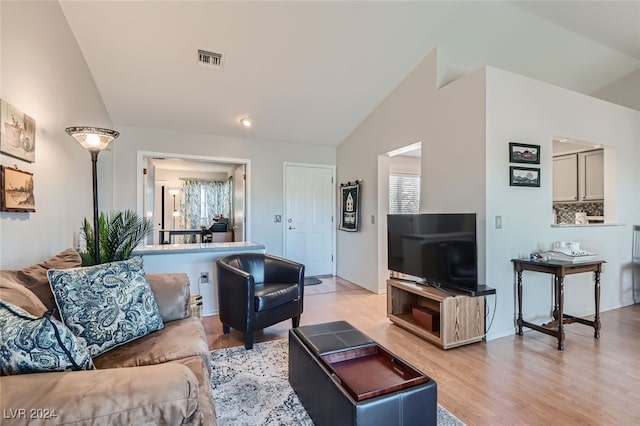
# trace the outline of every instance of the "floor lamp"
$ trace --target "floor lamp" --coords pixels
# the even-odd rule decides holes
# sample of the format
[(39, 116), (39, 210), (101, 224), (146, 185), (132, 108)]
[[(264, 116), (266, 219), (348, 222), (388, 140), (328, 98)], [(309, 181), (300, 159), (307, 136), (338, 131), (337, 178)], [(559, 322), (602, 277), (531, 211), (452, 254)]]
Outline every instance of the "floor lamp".
[(119, 132), (112, 130), (102, 128), (90, 127), (70, 127), (66, 129), (66, 133), (70, 135), (86, 149), (90, 152), (92, 165), (93, 195), (93, 213), (94, 245), (95, 263), (99, 265), (100, 261), (98, 219), (98, 198), (97, 175), (97, 160), (99, 152), (107, 147), (113, 140), (119, 136)]
[(176, 196), (179, 194), (180, 190), (178, 189), (170, 189), (168, 190), (169, 194), (173, 196), (173, 229), (176, 229), (176, 217), (179, 216), (179, 212), (176, 208)]

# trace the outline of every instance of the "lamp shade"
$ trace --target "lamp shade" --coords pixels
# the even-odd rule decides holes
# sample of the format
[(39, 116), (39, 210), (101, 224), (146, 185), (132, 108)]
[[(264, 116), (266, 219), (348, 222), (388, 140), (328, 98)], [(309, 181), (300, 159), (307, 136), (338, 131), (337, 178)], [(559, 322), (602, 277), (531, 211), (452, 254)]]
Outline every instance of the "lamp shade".
[(94, 127), (71, 127), (66, 128), (66, 132), (80, 143), (85, 148), (90, 151), (100, 151), (106, 148), (113, 140), (119, 136), (119, 132), (113, 130)]
[(180, 190), (178, 189), (169, 189), (168, 191), (170, 195), (175, 196), (179, 194)]

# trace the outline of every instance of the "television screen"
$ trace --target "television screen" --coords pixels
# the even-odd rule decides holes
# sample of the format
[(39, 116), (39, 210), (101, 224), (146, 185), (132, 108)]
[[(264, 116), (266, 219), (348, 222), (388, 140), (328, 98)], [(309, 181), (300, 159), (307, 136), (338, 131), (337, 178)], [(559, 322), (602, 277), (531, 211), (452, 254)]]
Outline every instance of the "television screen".
[(429, 214), (388, 215), (388, 269), (417, 277), (427, 283), (458, 289), (478, 290), (477, 262), (476, 213), (427, 213)]

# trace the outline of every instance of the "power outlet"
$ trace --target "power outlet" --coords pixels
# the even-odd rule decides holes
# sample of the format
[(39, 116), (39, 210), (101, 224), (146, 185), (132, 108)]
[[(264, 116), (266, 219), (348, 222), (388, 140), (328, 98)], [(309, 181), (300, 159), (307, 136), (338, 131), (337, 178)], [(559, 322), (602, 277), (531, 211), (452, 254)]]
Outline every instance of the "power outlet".
[(203, 283), (209, 283), (209, 272), (201, 272), (200, 277), (200, 282)]

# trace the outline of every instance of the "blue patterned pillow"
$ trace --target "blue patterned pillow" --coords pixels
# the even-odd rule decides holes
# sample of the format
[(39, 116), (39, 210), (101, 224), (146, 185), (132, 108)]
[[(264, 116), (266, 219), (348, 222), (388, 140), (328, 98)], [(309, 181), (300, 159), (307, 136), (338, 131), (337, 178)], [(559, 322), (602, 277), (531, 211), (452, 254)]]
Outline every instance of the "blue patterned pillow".
[(163, 328), (163, 324), (156, 301), (145, 276), (142, 264), (142, 258), (138, 256), (127, 260), (87, 267), (61, 270), (49, 269), (48, 276), (51, 287), (63, 321), (72, 330), (74, 334), (85, 341), (90, 355), (94, 357), (118, 346), (146, 335), (153, 331)]
[(51, 317), (51, 311), (47, 312), (40, 318), (33, 316), (21, 308), (5, 301), (0, 300), (0, 358), (1, 364), (0, 371), (1, 375), (10, 375), (30, 373), (75, 370), (86, 370), (95, 369), (93, 362), (84, 344), (61, 322)]

